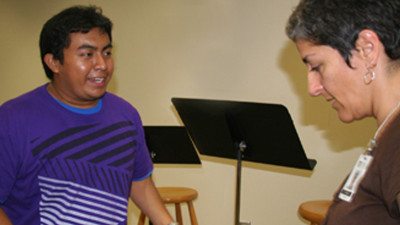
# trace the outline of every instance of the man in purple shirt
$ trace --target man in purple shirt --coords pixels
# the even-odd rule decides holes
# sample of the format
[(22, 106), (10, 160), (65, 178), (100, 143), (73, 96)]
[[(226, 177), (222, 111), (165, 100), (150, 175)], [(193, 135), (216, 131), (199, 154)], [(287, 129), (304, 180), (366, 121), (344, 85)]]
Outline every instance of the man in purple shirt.
[(145, 141), (141, 120), (136, 109), (124, 100), (106, 91), (113, 72), (111, 21), (96, 7), (75, 6), (64, 10), (47, 21), (43, 27), (40, 37), (41, 58), (49, 83), (3, 104), (0, 109), (0, 224), (30, 225), (43, 224), (126, 224), (128, 202), (129, 196), (145, 214), (146, 213), (155, 225), (175, 224), (161, 201), (150, 175), (153, 169)]

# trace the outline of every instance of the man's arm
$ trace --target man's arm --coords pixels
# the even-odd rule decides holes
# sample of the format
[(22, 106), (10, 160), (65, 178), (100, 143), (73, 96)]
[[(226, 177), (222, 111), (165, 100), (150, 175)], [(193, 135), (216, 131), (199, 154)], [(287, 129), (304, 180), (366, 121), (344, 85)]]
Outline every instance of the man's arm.
[(174, 221), (173, 220), (164, 205), (150, 176), (142, 181), (136, 181), (132, 183), (131, 192), (130, 196), (133, 201), (142, 211), (144, 213), (148, 216), (154, 225), (167, 225)]
[(7, 216), (4, 211), (0, 208), (0, 224), (3, 225), (12, 225), (12, 224)]

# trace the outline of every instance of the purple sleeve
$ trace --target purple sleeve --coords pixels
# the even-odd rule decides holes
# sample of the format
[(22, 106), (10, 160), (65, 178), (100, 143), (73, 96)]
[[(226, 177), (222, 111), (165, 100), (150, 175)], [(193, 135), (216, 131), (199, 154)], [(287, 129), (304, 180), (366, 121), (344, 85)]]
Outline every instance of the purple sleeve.
[(139, 181), (144, 179), (150, 176), (153, 170), (153, 166), (151, 158), (146, 143), (143, 129), (141, 120), (139, 114), (137, 114), (137, 117), (135, 123), (137, 126), (138, 135), (137, 146), (138, 148), (135, 155), (134, 162), (135, 167), (132, 181)]
[(5, 202), (11, 191), (11, 189), (15, 181), (18, 168), (18, 153), (17, 151), (18, 149), (15, 145), (14, 147), (11, 135), (13, 132), (9, 129), (11, 129), (9, 118), (5, 111), (4, 106), (0, 108), (0, 206)]

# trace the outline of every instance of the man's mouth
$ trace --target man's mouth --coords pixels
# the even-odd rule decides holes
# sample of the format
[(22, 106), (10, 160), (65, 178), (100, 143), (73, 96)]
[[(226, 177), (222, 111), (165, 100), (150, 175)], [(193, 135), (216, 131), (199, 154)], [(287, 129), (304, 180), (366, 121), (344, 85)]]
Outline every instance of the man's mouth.
[(97, 84), (101, 84), (104, 83), (105, 79), (104, 77), (91, 77), (90, 76), (89, 81), (93, 82)]
[(102, 83), (104, 80), (104, 78), (103, 78), (98, 77), (94, 78), (95, 83)]

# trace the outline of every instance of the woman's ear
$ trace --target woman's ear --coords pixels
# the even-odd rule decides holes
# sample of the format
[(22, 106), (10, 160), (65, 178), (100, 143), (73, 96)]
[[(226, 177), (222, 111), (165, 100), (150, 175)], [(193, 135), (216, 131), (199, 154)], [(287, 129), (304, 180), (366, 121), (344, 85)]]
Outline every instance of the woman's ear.
[(367, 29), (365, 29), (360, 32), (357, 39), (355, 44), (356, 48), (360, 55), (365, 61), (366, 59), (367, 66), (371, 68), (376, 66), (379, 58), (379, 56), (384, 49), (384, 48), (378, 36), (374, 31)]
[(60, 61), (58, 59), (54, 58), (54, 55), (50, 53), (47, 53), (44, 57), (44, 61), (48, 67), (52, 70), (53, 74), (58, 74), (60, 70)]

